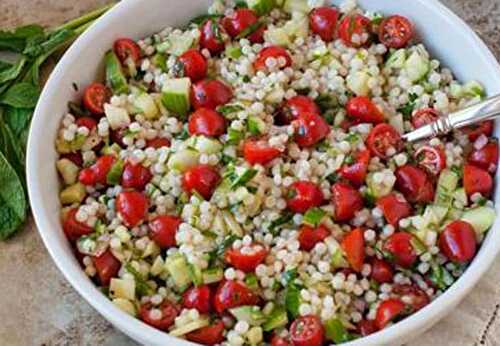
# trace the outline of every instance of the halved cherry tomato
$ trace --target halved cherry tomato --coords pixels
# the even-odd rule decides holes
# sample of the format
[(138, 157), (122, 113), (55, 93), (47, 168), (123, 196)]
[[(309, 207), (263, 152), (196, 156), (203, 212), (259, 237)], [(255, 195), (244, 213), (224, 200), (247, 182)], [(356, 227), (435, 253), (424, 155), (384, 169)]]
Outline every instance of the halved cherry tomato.
[(376, 325), (374, 321), (373, 320), (363, 319), (358, 323), (357, 328), (358, 333), (362, 336), (367, 336), (374, 333), (378, 330)]
[(219, 53), (224, 50), (225, 46), (224, 39), (225, 31), (217, 21), (209, 19), (205, 22), (200, 29), (201, 33), (200, 38), (200, 46), (209, 50), (211, 54), (215, 55)]
[[(155, 307), (150, 303), (146, 303), (142, 305), (139, 310), (139, 317), (142, 321), (151, 326), (158, 329), (163, 331), (167, 331), (174, 323), (176, 318), (179, 313), (179, 308), (175, 305), (168, 301), (164, 301), (159, 307)], [(161, 317), (158, 319), (153, 319), (151, 316), (151, 310), (156, 309), (161, 310)]]
[(100, 284), (103, 286), (108, 286), (112, 278), (117, 276), (122, 263), (113, 255), (109, 249), (103, 253), (99, 256), (95, 257), (91, 257), (98, 276)]
[(394, 193), (390, 194), (382, 197), (377, 200), (377, 207), (381, 209), (386, 220), (390, 224), (396, 228), (400, 227), (399, 226), (399, 221), (404, 218), (410, 216), (412, 211), (411, 205), (405, 200), (405, 198)]
[(193, 287), (184, 292), (182, 302), (183, 307), (187, 309), (197, 309), (200, 314), (208, 314), (211, 310), (211, 291), (209, 285), (201, 285), (203, 286)]
[(222, 321), (218, 320), (210, 325), (196, 330), (187, 334), (186, 335), (186, 339), (193, 342), (205, 345), (213, 345), (222, 343), (224, 340), (224, 332), (225, 328)]
[(337, 23), (339, 15), (339, 12), (336, 8), (328, 6), (323, 7), (315, 8), (310, 12), (309, 17), (309, 22), (312, 32), (320, 36), (323, 41), (328, 42), (333, 41), (335, 37)]
[(159, 215), (149, 222), (149, 228), (150, 230), (149, 235), (154, 242), (162, 249), (167, 249), (171, 247), (176, 246), (176, 233), (182, 221), (179, 217), (166, 215)]
[(461, 263), (465, 263), (471, 260), (474, 256), (476, 252), (477, 243), (475, 231), (471, 225), (466, 221), (456, 220), (447, 225), (444, 230), (440, 235), (438, 243), (439, 243), (439, 247), (444, 255), (451, 261)]
[(373, 102), (370, 98), (363, 96), (357, 96), (352, 98), (347, 102), (346, 107), (346, 111), (348, 116), (354, 119), (359, 122), (364, 123), (371, 123), (375, 124), (380, 123), (384, 121), (384, 115), (379, 109)]
[(351, 186), (345, 183), (337, 182), (331, 187), (332, 193), (332, 203), (334, 207), (335, 221), (347, 221), (353, 218), (356, 212), (363, 208), (364, 203), (361, 195), (359, 191)]
[(78, 212), (78, 208), (74, 208), (69, 210), (65, 217), (63, 224), (63, 230), (66, 236), (70, 241), (74, 241), (78, 240), (81, 236), (86, 235), (93, 233), (93, 228), (83, 223), (76, 220), (76, 213)]
[(207, 62), (204, 56), (196, 49), (190, 49), (185, 52), (179, 57), (179, 61), (183, 64), (184, 70), (184, 75), (189, 78), (194, 82), (205, 78), (207, 74)]
[(400, 300), (395, 298), (391, 298), (386, 300), (381, 303), (377, 309), (375, 323), (378, 329), (383, 329), (386, 325), (404, 312), (405, 308), (405, 304)]
[(370, 19), (359, 14), (352, 15), (346, 15), (341, 21), (339, 25), (338, 32), (339, 37), (344, 43), (346, 45), (350, 47), (362, 47), (369, 41), (370, 37)]
[(379, 283), (387, 283), (392, 282), (394, 274), (393, 268), (389, 263), (382, 259), (374, 258), (371, 263), (372, 268), (371, 271), (371, 278)]
[(216, 291), (214, 298), (214, 307), (216, 312), (220, 314), (225, 311), (225, 310), (244, 305), (255, 305), (258, 301), (258, 297), (244, 284), (238, 281), (230, 280), (225, 280), (220, 283)]
[(275, 334), (272, 338), (271, 341), (271, 346), (291, 346), (290, 342), (285, 338), (279, 336)]
[(95, 119), (90, 117), (81, 117), (77, 119), (76, 120), (75, 122), (78, 127), (84, 127), (91, 131), (97, 127), (97, 123)]
[(197, 192), (204, 198), (209, 201), (217, 185), (221, 179), (221, 177), (216, 168), (212, 166), (200, 164), (192, 168), (185, 172), (183, 177), (182, 184), (185, 191), (189, 193)]
[(125, 188), (131, 188), (139, 190), (144, 190), (145, 186), (149, 183), (153, 175), (149, 169), (140, 164), (134, 164), (127, 162), (124, 167), (122, 175), (122, 186)]
[(251, 244), (251, 245), (236, 249), (231, 246), (225, 253), (225, 261), (229, 264), (233, 266), (237, 269), (247, 273), (255, 271), (255, 268), (264, 261), (267, 255), (267, 251), (263, 245), (259, 244)]
[(318, 316), (312, 315), (297, 317), (292, 323), (290, 327), (290, 336), (293, 346), (322, 346), (324, 339), (324, 331), (323, 326)]
[(192, 85), (191, 94), (191, 100), (192, 104), (195, 109), (204, 108), (214, 109), (217, 107), (225, 104), (231, 100), (233, 96), (233, 93), (230, 87), (218, 80), (202, 80)]
[(433, 201), (434, 197), (434, 185), (426, 172), (419, 168), (411, 165), (406, 165), (397, 169), (395, 174), (396, 176), (396, 187), (407, 199), (409, 201), (413, 203), (429, 203)]
[(320, 225), (315, 228), (305, 225), (300, 228), (299, 232), (298, 239), (300, 245), (300, 249), (304, 251), (309, 251), (313, 249), (317, 243), (321, 242), (327, 238), (331, 233), (324, 225)]
[(408, 45), (414, 34), (414, 30), (413, 25), (407, 18), (399, 15), (394, 15), (384, 19), (380, 25), (379, 30), (379, 40), (386, 46), (390, 48), (402, 48)]
[(84, 89), (83, 98), (83, 104), (87, 110), (89, 110), (92, 114), (99, 115), (104, 113), (104, 105), (108, 100), (110, 96), (110, 93), (106, 86), (100, 83), (92, 83)]
[(324, 200), (324, 196), (320, 188), (315, 184), (311, 182), (307, 181), (299, 181), (292, 184), (291, 187), (290, 194), (292, 197), (287, 200), (287, 205), (289, 209), (296, 213), (304, 213), (311, 208), (320, 206)]
[(277, 66), (278, 64), (278, 60), (282, 60), (279, 58), (283, 58), (285, 62), (283, 65), (279, 65), (280, 68), (285, 68), (291, 66), (292, 62), (291, 57), (286, 49), (279, 46), (269, 46), (260, 50), (256, 59), (253, 65), (256, 70), (265, 70), (268, 68), (266, 64), (267, 58), (275, 58)]
[(412, 244), (413, 235), (407, 232), (396, 232), (389, 237), (386, 241), (384, 245), (384, 251), (387, 251), (393, 258), (395, 263), (403, 267), (408, 268), (412, 266), (417, 259), (417, 255), (414, 248)]
[[(257, 25), (258, 18), (256, 14), (253, 10), (245, 8), (235, 10), (230, 16), (223, 17), (222, 23), (227, 33), (233, 38), (240, 35), (251, 26)], [(263, 43), (263, 34), (265, 29), (265, 25), (261, 25), (261, 26), (248, 35), (246, 35), (251, 43)]]
[(347, 260), (353, 270), (357, 272), (361, 271), (364, 263), (365, 255), (365, 250), (364, 233), (362, 229), (356, 228), (348, 233), (342, 240), (341, 245), (343, 251), (345, 252)]
[(301, 147), (308, 147), (312, 146), (316, 144), (322, 140), (327, 137), (330, 132), (330, 127), (324, 118), (317, 114), (313, 113), (303, 113), (298, 116), (297, 120), (294, 121), (294, 125), (296, 129), (295, 142)]
[(194, 112), (190, 115), (188, 126), (189, 133), (192, 135), (200, 135), (211, 136), (215, 137), (224, 134), (226, 130), (226, 122), (224, 117), (217, 112), (211, 109), (207, 108), (199, 108)]
[(371, 155), (369, 150), (363, 150), (355, 153), (355, 162), (349, 165), (345, 164), (340, 168), (339, 173), (341, 177), (348, 180), (355, 186), (360, 186), (364, 184), (367, 173)]
[(320, 114), (320, 107), (316, 104), (314, 100), (307, 96), (302, 95), (298, 95), (293, 97), (286, 101), (285, 108), (287, 113), (291, 114), (289, 118), (293, 120), (297, 118), (300, 114), (305, 113), (311, 113)]
[(139, 46), (136, 42), (131, 39), (127, 38), (122, 38), (117, 40), (116, 40), (113, 46), (113, 50), (122, 64), (125, 65), (129, 57), (136, 65), (139, 63), (141, 56), (141, 50)]
[(144, 219), (146, 215), (148, 208), (148, 202), (147, 198), (143, 193), (135, 191), (124, 191), (119, 194), (116, 199), (116, 208), (119, 214), (123, 218), (124, 224), (128, 227), (134, 227), (141, 223)]
[(493, 125), (494, 125), (493, 121), (485, 121), (477, 125), (472, 125), (464, 128), (463, 131), (467, 134), (470, 141), (473, 142), (479, 137), (482, 135), (489, 137), (492, 135), (493, 129)]
[(489, 196), (493, 188), (493, 180), (490, 174), (486, 170), (469, 164), (465, 164), (463, 170), (463, 182), (465, 190), (469, 197), (475, 193), (480, 193), (484, 196)]
[(97, 159), (97, 161), (91, 166), (82, 170), (79, 175), (79, 180), (82, 184), (87, 185), (93, 185), (98, 184), (107, 185), (107, 174), (111, 169), (116, 159), (113, 155), (104, 155)]
[(435, 109), (431, 108), (423, 108), (415, 112), (412, 116), (412, 124), (414, 128), (419, 128), (423, 126), (431, 123), (435, 121), (439, 118), (439, 114)]
[(405, 296), (411, 298), (411, 303), (408, 304), (410, 308), (411, 312), (415, 312), (426, 306), (426, 305), (430, 303), (430, 299), (426, 293), (421, 289), (415, 285), (403, 284), (395, 284), (391, 292), (402, 297)]
[(395, 153), (399, 151), (402, 148), (403, 144), (400, 134), (390, 125), (385, 123), (382, 123), (377, 125), (372, 129), (367, 138), (366, 143), (371, 152), (375, 155), (382, 159), (386, 159), (391, 156), (389, 151), (391, 150)]
[(74, 153), (62, 154), (61, 157), (69, 160), (79, 167), (82, 167), (83, 163), (83, 158), (81, 152), (78, 152)]
[(492, 140), (480, 149), (477, 149), (472, 152), (471, 153), (468, 158), (468, 162), (471, 164), (486, 170), (493, 174), (496, 171), (498, 163), (499, 156), (498, 149), (498, 143), (496, 140)]
[(441, 171), (446, 167), (446, 155), (442, 147), (436, 146), (425, 145), (417, 149), (415, 153), (415, 158), (419, 166), (427, 171), (430, 175), (438, 176)]
[(169, 139), (167, 138), (159, 138), (161, 137), (150, 140), (149, 139), (146, 143), (146, 147), (151, 147), (157, 149), (158, 149), (162, 147), (170, 147), (171, 143)]
[(258, 164), (264, 165), (268, 163), (281, 155), (281, 151), (275, 147), (271, 147), (266, 140), (259, 140), (249, 139), (244, 142), (243, 147), (243, 153), (245, 160), (249, 163), (253, 165)]

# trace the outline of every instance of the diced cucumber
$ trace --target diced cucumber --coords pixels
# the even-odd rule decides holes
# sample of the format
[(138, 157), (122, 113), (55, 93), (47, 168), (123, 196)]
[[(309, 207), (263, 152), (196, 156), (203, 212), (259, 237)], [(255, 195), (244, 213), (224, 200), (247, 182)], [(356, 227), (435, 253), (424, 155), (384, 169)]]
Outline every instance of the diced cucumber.
[(313, 227), (317, 227), (320, 223), (323, 218), (326, 214), (327, 213), (323, 210), (319, 208), (310, 208), (304, 215), (303, 219), (303, 223), (304, 223)]
[(266, 318), (265, 317), (258, 306), (241, 306), (235, 308), (229, 309), (230, 313), (239, 321), (243, 321), (247, 322), (250, 326), (256, 326), (260, 325), (265, 322)]
[(250, 116), (248, 119), (247, 124), (249, 132), (253, 135), (260, 135), (266, 132), (266, 125), (264, 121), (260, 118), (255, 116)]
[(240, 47), (231, 45), (227, 45), (225, 49), (225, 55), (231, 58), (232, 59), (239, 59), (242, 55), (242, 50)]
[(204, 285), (205, 284), (212, 284), (221, 281), (224, 277), (224, 273), (222, 268), (213, 268), (207, 269), (202, 272), (202, 277)]
[(258, 290), (259, 288), (259, 283), (258, 279), (256, 275), (252, 273), (248, 273), (245, 275), (245, 279), (244, 281), (247, 287), (252, 290)]
[(370, 94), (370, 89), (368, 85), (368, 81), (370, 77), (368, 73), (364, 71), (357, 71), (350, 74), (346, 77), (347, 87), (357, 96), (366, 96)]
[(173, 169), (182, 172), (184, 172), (189, 169), (198, 164), (200, 154), (196, 151), (191, 149), (187, 149), (174, 153), (169, 159), (167, 165), (169, 169)]
[(429, 224), (438, 225), (444, 220), (449, 210), (449, 208), (445, 206), (435, 204), (437, 205), (428, 205), (425, 210), (423, 216), (426, 221), (427, 221), (427, 225)]
[(75, 203), (81, 203), (85, 198), (86, 194), (86, 190), (84, 185), (79, 182), (67, 187), (63, 190), (60, 193), (60, 200), (63, 205), (67, 205)]
[(349, 266), (349, 265), (344, 255), (342, 250), (339, 247), (333, 254), (331, 258), (330, 262), (333, 268), (345, 268)]
[(77, 134), (76, 138), (74, 140), (70, 141), (66, 141), (62, 139), (58, 138), (56, 141), (56, 148), (58, 153), (62, 154), (66, 154), (70, 153), (75, 152), (81, 149), (85, 143), (87, 139), (87, 137), (80, 134)]
[(118, 156), (122, 148), (116, 143), (111, 144), (113, 145), (108, 145), (104, 146), (102, 150), (101, 149), (101, 154), (106, 155), (111, 155)]
[(300, 290), (297, 286), (293, 284), (290, 284), (287, 286), (285, 298), (285, 303), (288, 313), (294, 318), (298, 316), (299, 314), (299, 309), (301, 302)]
[(123, 94), (128, 92), (128, 87), (127, 80), (123, 72), (121, 64), (117, 56), (113, 51), (109, 51), (105, 57), (106, 75), (106, 79), (107, 83), (111, 88), (115, 94)]
[(155, 102), (154, 98), (150, 95), (146, 93), (142, 93), (135, 99), (134, 106), (138, 108), (143, 115), (149, 120), (153, 120), (157, 119), (160, 115), (160, 112)]
[(475, 81), (468, 81), (463, 87), (463, 91), (464, 91), (466, 95), (474, 97), (480, 97), (481, 99), (485, 97), (486, 93), (484, 88), (479, 82)]
[(172, 278), (176, 287), (179, 292), (182, 292), (188, 288), (192, 281), (189, 272), (190, 271), (186, 260), (183, 255), (179, 254), (175, 254), (168, 257), (165, 262), (166, 269)]
[(69, 159), (64, 158), (59, 160), (58, 160), (56, 164), (56, 167), (63, 180), (66, 185), (71, 185), (75, 183), (76, 183), (78, 176), (79, 171), (79, 167)]
[(373, 179), (374, 173), (369, 173), (367, 176), (366, 180), (369, 192), (375, 198), (379, 198), (387, 195), (392, 191), (393, 185), (387, 185), (384, 183), (378, 183)]
[(351, 340), (351, 336), (345, 327), (342, 323), (338, 318), (333, 318), (328, 320), (324, 323), (325, 331), (325, 335), (327, 339), (332, 341), (336, 344), (340, 344)]
[(458, 202), (461, 206), (466, 206), (468, 202), (468, 201), (467, 195), (464, 188), (459, 188), (453, 193), (453, 197), (454, 201)]
[(135, 297), (135, 281), (131, 279), (122, 279), (112, 278), (110, 282), (109, 290), (112, 298), (121, 298), (134, 301)]
[(223, 145), (216, 139), (203, 136), (200, 136), (196, 137), (196, 142), (194, 146), (195, 148), (199, 153), (211, 155), (212, 154), (216, 154), (221, 152), (223, 148)]
[(167, 40), (161, 43), (156, 46), (157, 51), (161, 53), (168, 53), (177, 56), (179, 56), (195, 45), (197, 44), (196, 39), (192, 31), (186, 31), (182, 33), (173, 33), (168, 36)]
[(452, 82), (450, 85), (450, 95), (455, 99), (457, 99), (463, 96), (464, 90), (462, 86), (458, 83), (456, 82)]
[(105, 114), (111, 129), (116, 130), (122, 128), (128, 127), (131, 122), (129, 114), (127, 110), (123, 108), (117, 107), (110, 104), (105, 104), (104, 106)]
[(126, 299), (120, 298), (116, 298), (112, 300), (113, 304), (121, 310), (128, 314), (132, 316), (136, 316), (137, 311), (133, 303), (130, 301)]
[(264, 15), (268, 13), (277, 6), (275, 0), (246, 0), (248, 7), (252, 9), (260, 16)]
[(190, 263), (188, 263), (189, 273), (191, 280), (195, 286), (199, 286), (203, 284), (203, 277), (202, 272), (200, 268)]
[(471, 209), (464, 212), (462, 216), (461, 215), (461, 220), (465, 221), (471, 224), (476, 232), (479, 234), (486, 232), (493, 224), (496, 216), (495, 208), (494, 210), (492, 207), (486, 206), (483, 206)]
[(428, 73), (430, 69), (430, 65), (428, 57), (424, 55), (424, 53), (417, 49), (409, 56), (404, 65), (404, 69), (410, 81), (415, 82), (420, 80)]
[(186, 116), (190, 108), (190, 96), (191, 82), (189, 78), (178, 78), (167, 80), (164, 84), (162, 90), (162, 102), (166, 109), (179, 116), (184, 117)]
[(210, 324), (209, 319), (207, 318), (202, 318), (197, 320), (196, 320), (174, 329), (168, 333), (170, 334), (170, 335), (178, 337), (207, 326)]
[(265, 31), (264, 33), (264, 37), (265, 41), (275, 45), (287, 47), (287, 46), (291, 45), (292, 41), (291, 42), (290, 37), (284, 27), (273, 27), (275, 28), (270, 28)]
[(156, 256), (159, 254), (161, 250), (158, 245), (154, 242), (149, 242), (143, 252), (141, 256), (141, 258), (146, 258), (152, 256)]
[(250, 346), (254, 346), (261, 345), (263, 340), (263, 332), (261, 327), (257, 326), (250, 328), (246, 334), (246, 337)]
[[(227, 232), (225, 222), (222, 213), (218, 211), (215, 216), (212, 225), (211, 230), (218, 235), (225, 235)], [(215, 190), (220, 192), (220, 190)]]
[(157, 53), (153, 56), (152, 61), (153, 65), (157, 66), (159, 68), (164, 72), (168, 72), (167, 71), (166, 57), (165, 54), (159, 53)]
[(228, 130), (228, 134), (227, 143), (231, 145), (235, 145), (239, 144), (239, 142), (245, 138), (245, 136), (244, 132), (229, 128)]
[(454, 192), (457, 187), (459, 179), (458, 175), (453, 171), (449, 169), (444, 169), (440, 174), (438, 180), (436, 192), (435, 197), (435, 204), (449, 206), (452, 200)]
[(279, 306), (275, 308), (274, 309), (269, 316), (267, 316), (266, 320), (262, 326), (263, 330), (267, 332), (271, 331), (278, 328), (285, 326), (288, 322), (288, 318), (287, 313), (285, 308), (281, 306)]
[(226, 225), (232, 234), (233, 234), (241, 238), (244, 234), (243, 230), (239, 224), (234, 218), (232, 214), (228, 211), (223, 211), (222, 214)]
[(392, 53), (389, 58), (385, 64), (386, 67), (400, 69), (404, 67), (406, 59), (407, 54), (405, 49), (399, 49)]
[(426, 246), (423, 242), (421, 237), (415, 236), (410, 240), (410, 242), (417, 255), (419, 256), (427, 251), (427, 247)]
[(150, 269), (150, 271), (153, 276), (157, 276), (164, 272), (165, 268), (165, 263), (162, 258), (161, 256), (158, 256), (153, 263), (153, 264)]
[(112, 185), (116, 185), (120, 184), (121, 180), (121, 178), (124, 168), (124, 161), (122, 160), (117, 160), (112, 166), (108, 173), (107, 172), (106, 180), (107, 184)]
[(284, 4), (283, 5), (283, 10), (291, 14), (298, 13), (304, 14), (304, 15), (308, 14), (311, 10), (311, 9), (308, 4), (307, 0), (285, 0)]

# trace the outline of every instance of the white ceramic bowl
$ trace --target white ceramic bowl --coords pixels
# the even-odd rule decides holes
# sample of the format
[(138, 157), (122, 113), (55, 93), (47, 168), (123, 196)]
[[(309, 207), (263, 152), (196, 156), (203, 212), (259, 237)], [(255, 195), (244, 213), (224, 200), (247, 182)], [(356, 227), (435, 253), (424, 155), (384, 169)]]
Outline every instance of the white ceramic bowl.
[[(75, 289), (97, 310), (116, 327), (137, 341), (149, 345), (186, 345), (190, 343), (169, 336), (120, 311), (99, 291), (83, 272), (73, 254), (61, 228), (60, 219), (60, 204), (58, 198), (58, 179), (55, 167), (56, 155), (54, 142), (60, 121), (66, 110), (67, 102), (79, 96), (72, 87), (73, 82), (82, 87), (91, 82), (102, 68), (103, 55), (111, 47), (114, 40), (120, 36), (140, 38), (156, 32), (168, 25), (176, 26), (186, 24), (189, 19), (206, 11), (210, 0), (123, 0), (76, 41), (60, 61), (43, 90), (32, 124), (28, 145), (27, 164), (27, 178), (32, 209), (39, 231), (48, 250), (56, 264)], [(477, 79), (485, 85), (489, 95), (500, 92), (500, 67), (494, 57), (484, 44), (469, 27), (436, 0), (391, 1), (383, 0), (361, 0), (360, 3), (365, 9), (406, 15), (416, 23), (417, 31), (432, 53), (442, 61), (444, 65), (449, 66), (460, 80)], [(489, 232), (477, 256), (462, 277), (448, 290), (427, 307), (393, 326), (371, 336), (349, 343), (349, 345), (363, 345), (400, 344), (421, 333), (449, 312), (470, 291), (494, 260), (500, 248), (500, 217)], [(500, 203), (500, 189), (496, 190), (494, 200)]]

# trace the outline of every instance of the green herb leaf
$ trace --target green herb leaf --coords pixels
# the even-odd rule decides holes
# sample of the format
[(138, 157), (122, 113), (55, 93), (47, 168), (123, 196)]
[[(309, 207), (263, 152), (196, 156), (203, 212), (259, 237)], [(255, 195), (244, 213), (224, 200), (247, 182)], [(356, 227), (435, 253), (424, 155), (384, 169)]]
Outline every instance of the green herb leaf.
[(34, 108), (38, 100), (39, 94), (39, 88), (31, 83), (22, 82), (15, 84), (11, 87), (4, 93), (0, 99), (0, 103), (4, 104), (9, 105), (16, 108)]
[[(22, 70), (22, 69), (26, 62), (26, 57), (21, 57), (14, 65), (10, 65), (10, 67), (2, 69), (0, 73), (0, 83), (4, 83), (15, 79), (19, 76)], [(3, 62), (3, 66), (7, 66)]]
[(304, 214), (303, 223), (314, 227), (318, 226), (324, 216), (325, 216), (326, 212), (319, 208), (311, 208)]
[(244, 139), (245, 136), (243, 132), (235, 130), (231, 128), (229, 128), (228, 132), (228, 136), (227, 143), (231, 145), (235, 145), (239, 144), (240, 141)]
[(8, 106), (5, 106), (4, 109), (3, 119), (7, 126), (11, 129), (13, 134), (15, 138), (19, 138), (25, 130), (29, 130), (29, 126), (33, 111), (31, 108), (16, 108)]
[(217, 111), (225, 117), (233, 113), (235, 113), (244, 110), (244, 107), (240, 105), (236, 104), (229, 104), (227, 105), (221, 106), (217, 108)]
[(143, 277), (141, 273), (139, 273), (130, 263), (125, 265), (125, 267), (128, 272), (134, 276), (136, 286), (136, 290), (139, 295), (140, 296), (144, 296), (153, 294), (153, 290), (146, 281)]
[(402, 113), (405, 120), (409, 120), (411, 117), (414, 109), (416, 105), (415, 104), (416, 99), (418, 99), (418, 95), (411, 93), (409, 95), (409, 102), (405, 105), (402, 107), (398, 109), (398, 112)]
[(352, 338), (351, 336), (342, 323), (339, 319), (335, 318), (328, 320), (325, 324), (325, 334), (327, 338), (332, 341), (336, 344), (339, 344), (350, 341)]
[(297, 277), (297, 269), (295, 268), (282, 273), (282, 279), (284, 282), (285, 286), (286, 286), (293, 282)]
[(293, 214), (288, 212), (285, 212), (284, 214), (277, 219), (271, 222), (268, 229), (271, 234), (276, 235), (281, 227), (289, 223), (293, 218)]
[(331, 94), (323, 93), (325, 94), (320, 94), (315, 100), (316, 103), (320, 109), (323, 114), (327, 111), (335, 108), (338, 107), (338, 101), (335, 95)]
[(10, 128), (2, 121), (0, 123), (0, 127), (1, 145), (0, 150), (3, 154), (22, 182), (24, 187), (25, 182), (24, 163), (25, 161), (23, 148), (18, 141), (18, 138), (14, 137), (14, 136)]
[(232, 183), (230, 188), (233, 190), (240, 186), (244, 186), (245, 185), (250, 181), (257, 175), (258, 171), (254, 169), (247, 169), (244, 173), (236, 178)]
[(73, 30), (67, 29), (63, 29), (50, 34), (46, 40), (44, 36), (34, 36), (27, 41), (26, 47), (23, 53), (29, 56), (33, 57), (41, 55), (45, 53), (50, 53), (60, 48), (74, 38), (76, 34)]
[(23, 51), (26, 45), (26, 41), (32, 37), (42, 35), (43, 33), (43, 27), (36, 25), (28, 25), (17, 28), (15, 31), (0, 31), (0, 50), (5, 50), (20, 53)]
[(224, 15), (218, 14), (204, 14), (206, 15), (201, 15), (191, 19), (190, 23), (197, 24), (195, 25), (200, 25), (204, 24), (207, 20), (213, 19), (217, 19), (222, 17)]

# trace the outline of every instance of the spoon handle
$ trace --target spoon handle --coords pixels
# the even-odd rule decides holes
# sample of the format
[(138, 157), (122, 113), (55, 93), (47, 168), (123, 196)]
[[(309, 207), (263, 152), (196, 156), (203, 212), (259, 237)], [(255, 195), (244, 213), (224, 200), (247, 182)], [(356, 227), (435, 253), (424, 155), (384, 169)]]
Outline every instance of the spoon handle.
[(402, 136), (405, 141), (414, 142), (425, 138), (448, 134), (452, 130), (494, 119), (500, 116), (500, 95), (496, 95), (486, 100), (453, 113), (441, 117), (434, 122), (419, 128)]

